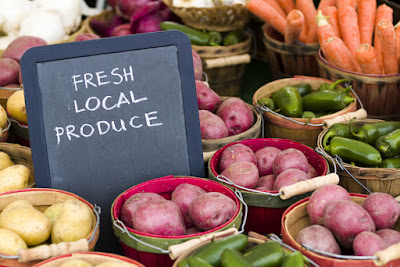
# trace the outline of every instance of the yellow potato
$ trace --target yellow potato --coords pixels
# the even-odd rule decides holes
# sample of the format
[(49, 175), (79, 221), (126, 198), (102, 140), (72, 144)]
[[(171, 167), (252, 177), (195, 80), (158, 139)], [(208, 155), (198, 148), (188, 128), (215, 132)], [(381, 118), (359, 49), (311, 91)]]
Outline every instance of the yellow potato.
[(3, 106), (0, 105), (0, 126), (3, 131), (7, 126), (8, 124), (7, 118), (7, 114)]
[(13, 231), (19, 235), (25, 242), (29, 246), (34, 246), (42, 243), (50, 237), (52, 226), (50, 219), (45, 215), (39, 211), (32, 207), (20, 205), (8, 209), (0, 214), (0, 228), (5, 228)]
[(98, 265), (95, 266), (97, 267), (128, 267), (137, 266), (136, 264), (124, 263), (123, 262), (109, 261), (110, 262), (105, 262)]
[(13, 163), (12, 161), (8, 154), (4, 152), (0, 151), (0, 171), (10, 166), (14, 165), (14, 161)]
[(5, 191), (18, 190), (23, 189), (28, 187), (28, 184), (31, 173), (29, 169), (26, 166), (17, 164), (12, 166), (8, 167), (0, 172), (0, 193), (7, 192)]
[(72, 199), (63, 202), (63, 209), (62, 213), (58, 216), (53, 225), (53, 228), (51, 236), (53, 243), (66, 242), (71, 242), (79, 240), (87, 237), (90, 233), (92, 229), (93, 225), (93, 211), (84, 203), (78, 200)]
[(24, 124), (27, 124), (26, 106), (25, 107), (24, 91), (22, 90), (18, 90), (9, 97), (7, 101), (7, 109), (11, 117), (20, 122)]
[(63, 207), (63, 203), (56, 203), (47, 208), (44, 213), (51, 221), (54, 225), (54, 223), (58, 216), (62, 213)]
[(93, 265), (84, 260), (78, 259), (70, 259), (58, 266), (61, 267), (93, 267)]
[(26, 200), (20, 199), (22, 200), (17, 200), (10, 203), (3, 209), (3, 212), (10, 209), (18, 206), (22, 206), (31, 207), (33, 208), (32, 204)]
[(26, 249), (27, 247), (26, 243), (24, 241), (19, 235), (12, 231), (7, 229), (1, 228), (0, 229), (0, 253), (3, 254), (14, 255), (18, 255), (18, 250), (21, 249)]

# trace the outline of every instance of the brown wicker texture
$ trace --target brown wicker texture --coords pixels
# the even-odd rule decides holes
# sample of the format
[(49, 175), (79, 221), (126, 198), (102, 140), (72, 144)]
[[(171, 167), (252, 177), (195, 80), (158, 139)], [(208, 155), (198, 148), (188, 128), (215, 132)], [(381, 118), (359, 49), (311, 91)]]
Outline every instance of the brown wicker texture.
[[(72, 199), (78, 199), (85, 202), (92, 210), (93, 206), (78, 196), (68, 192), (60, 190), (54, 189), (35, 188), (19, 191), (13, 191), (5, 193), (0, 195), (0, 212), (9, 204), (14, 201), (22, 199), (27, 201), (31, 203), (35, 208), (42, 212), (43, 212), (50, 206), (57, 203), (61, 203), (67, 200)], [(27, 267), (32, 266), (40, 261), (37, 260), (31, 261), (27, 263), (21, 263), (16, 259), (3, 259), (0, 255), (0, 266)], [(97, 227), (95, 234), (94, 231), (96, 227), (94, 222), (92, 230), (86, 238), (88, 242), (94, 233), (94, 237), (88, 245), (90, 250), (93, 250), (99, 236), (99, 227)], [(96, 222), (97, 220), (95, 215), (93, 212), (93, 221)]]
[(319, 43), (303, 45), (291, 45), (283, 43), (283, 37), (271, 27), (264, 25), (263, 27), (264, 39), (263, 39), (269, 59), (268, 61), (273, 75), (276, 79), (290, 77), (297, 75), (302, 75), (319, 77), (319, 70), (317, 60), (316, 58), (319, 47)]
[(353, 88), (358, 95), (368, 113), (368, 116), (379, 119), (400, 119), (400, 74), (392, 75), (370, 75), (357, 73), (343, 70), (338, 68), (330, 63), (322, 56), (322, 52), (320, 50), (317, 57), (320, 70), (320, 76), (332, 80), (344, 79), (351, 79)]
[(243, 29), (249, 21), (250, 15), (248, 10), (245, 5), (239, 4), (235, 4), (230, 6), (224, 5), (217, 6), (209, 8), (204, 8), (188, 7), (190, 8), (175, 7), (171, 4), (173, 0), (162, 0), (168, 6), (171, 11), (181, 18), (184, 24), (191, 27), (202, 30), (205, 29), (205, 30), (228, 31), (239, 29)]
[(104, 22), (110, 21), (111, 19), (115, 14), (114, 10), (104, 10), (104, 11), (96, 15), (88, 17), (85, 21), (84, 19), (83, 25), (82, 27), (84, 28), (86, 32), (94, 34), (98, 34), (98, 33), (94, 31), (90, 24), (92, 19), (95, 19)]
[[(390, 168), (378, 168), (358, 167), (344, 162), (344, 167), (365, 186), (372, 192), (382, 192), (387, 193), (395, 197), (400, 195), (400, 169)], [(367, 193), (365, 189), (362, 187), (344, 171), (337, 167), (337, 171), (340, 177), (340, 181), (339, 183), (342, 187), (346, 188), (348, 192), (355, 193)], [(361, 126), (367, 123), (373, 123), (380, 122), (383, 120), (371, 119), (365, 119), (363, 120), (355, 120), (352, 124)], [(317, 146), (319, 148), (324, 149), (322, 143), (324, 137), (329, 129), (324, 129), (318, 137)], [(331, 164), (330, 160), (327, 161)]]
[[(251, 128), (246, 131), (239, 134), (223, 138), (217, 139), (210, 139), (208, 140), (202, 139), (203, 154), (204, 162), (208, 162), (208, 161), (215, 153), (219, 149), (230, 143), (242, 140), (248, 139), (261, 138), (261, 124), (262, 118), (260, 114), (256, 111), (252, 105), (248, 105), (252, 109), (255, 119), (255, 123)], [(229, 99), (228, 97), (221, 97), (222, 101)]]
[(251, 35), (246, 32), (246, 38), (244, 41), (234, 45), (226, 46), (202, 46), (192, 45), (192, 47), (200, 56), (204, 64), (203, 71), (207, 75), (210, 86), (217, 94), (225, 96), (238, 96), (240, 92), (240, 89), (246, 66), (245, 64), (234, 64), (221, 67), (211, 68), (207, 68), (206, 60), (227, 58), (247, 54), (251, 48)]
[(28, 188), (34, 187), (35, 186), (35, 182), (33, 165), (32, 160), (31, 149), (28, 147), (23, 146), (16, 144), (4, 142), (0, 142), (0, 151), (4, 152), (9, 155), (12, 161), (16, 164), (20, 164), (26, 166), (31, 172), (31, 176), (28, 184)]
[[(322, 126), (314, 126), (299, 124), (280, 117), (269, 112), (263, 112), (265, 121), (264, 125), (266, 137), (290, 139), (294, 141), (299, 142), (311, 147), (316, 147), (318, 136), (323, 129)], [(312, 77), (304, 77), (298, 77), (282, 79), (268, 83), (257, 90), (253, 96), (253, 106), (257, 105), (258, 100), (264, 97), (269, 97), (274, 92), (285, 86), (288, 86), (303, 83), (309, 83), (314, 91), (323, 83), (333, 83), (330, 81), (325, 79)], [(356, 102), (353, 102), (344, 109), (329, 115), (309, 120), (308, 123), (313, 124), (321, 124), (325, 120), (334, 118), (356, 110)], [(304, 123), (309, 119), (301, 118), (296, 118), (294, 119), (299, 122)]]

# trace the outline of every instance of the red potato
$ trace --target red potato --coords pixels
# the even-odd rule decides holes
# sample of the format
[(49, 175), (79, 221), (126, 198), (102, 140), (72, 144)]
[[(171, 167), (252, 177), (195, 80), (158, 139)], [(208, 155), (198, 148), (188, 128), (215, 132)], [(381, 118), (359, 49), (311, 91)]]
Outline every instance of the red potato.
[(211, 112), (213, 112), (217, 109), (221, 102), (221, 100), (218, 94), (214, 91), (205, 83), (199, 80), (195, 80), (196, 89), (198, 106), (200, 110), (207, 110)]
[(43, 39), (39, 37), (31, 36), (20, 36), (10, 43), (4, 51), (2, 57), (5, 58), (10, 58), (15, 60), (19, 62), (23, 54), (30, 48), (40, 46), (47, 45), (47, 42)]
[(254, 123), (254, 115), (249, 105), (248, 105), (241, 99), (236, 97), (232, 97), (222, 102), (218, 108), (216, 112), (217, 115), (222, 118), (228, 129), (228, 135), (230, 136), (238, 134), (244, 132), (252, 127)]
[(274, 183), (273, 188), (274, 191), (279, 191), (282, 187), (291, 185), (304, 180), (310, 179), (310, 178), (307, 173), (304, 172), (298, 169), (287, 169), (281, 173), (277, 176)]
[(171, 201), (175, 202), (178, 206), (183, 216), (186, 227), (189, 228), (193, 226), (192, 220), (191, 219), (189, 215), (189, 208), (194, 199), (201, 195), (207, 193), (203, 189), (195, 185), (185, 183), (180, 185), (172, 192), (171, 199)]
[(355, 255), (358, 256), (372, 256), (378, 251), (385, 249), (388, 245), (380, 236), (375, 233), (367, 231), (366, 231), (359, 233), (355, 238), (353, 242), (353, 250)]
[(130, 31), (131, 25), (130, 23), (125, 23), (120, 25), (119, 25), (114, 28), (111, 32), (110, 35), (111, 37), (122, 36), (129, 35), (133, 33)]
[(199, 110), (200, 127), (202, 140), (203, 139), (216, 139), (223, 138), (228, 136), (228, 131), (225, 124), (220, 117), (206, 110)]
[(83, 41), (96, 39), (100, 39), (101, 37), (99, 35), (92, 33), (81, 33), (76, 36), (75, 41)]
[(318, 174), (314, 167), (310, 164), (308, 164), (308, 173), (311, 179), (312, 178), (317, 177), (318, 175)]
[(307, 210), (310, 220), (310, 224), (318, 224), (323, 225), (324, 208), (328, 202), (335, 200), (351, 200), (349, 193), (342, 187), (338, 185), (331, 184), (329, 185), (324, 185), (316, 189), (312, 194), (310, 198), (307, 206)]
[(144, 202), (137, 207), (135, 214), (133, 218), (133, 227), (135, 230), (151, 234), (161, 235), (168, 236), (177, 236), (186, 234), (186, 229), (184, 223), (183, 218), (178, 206), (172, 201), (168, 200), (149, 200), (151, 201)]
[(400, 206), (399, 202), (397, 202), (395, 198), (390, 195), (386, 193), (379, 192), (375, 192), (367, 196), (362, 206), (370, 215), (375, 223), (376, 229), (393, 228), (400, 215)]
[(0, 86), (4, 86), (8, 84), (18, 83), (19, 82), (20, 64), (16, 61), (10, 58), (4, 58), (0, 59)]
[(255, 164), (250, 162), (244, 161), (240, 161), (234, 163), (224, 170), (221, 174), (237, 185), (248, 188), (254, 188), (258, 182), (259, 176), (258, 170)]
[(332, 231), (337, 240), (342, 246), (346, 248), (351, 249), (354, 238), (360, 233), (366, 231), (375, 232), (375, 226), (373, 221), (371, 217), (366, 210), (356, 203), (350, 200), (334, 200), (327, 203), (325, 208), (323, 220), (325, 227)]
[(243, 161), (247, 161), (255, 164), (256, 163), (254, 151), (249, 147), (243, 144), (239, 143), (237, 143), (226, 148), (221, 154), (219, 165), (219, 168), (220, 172), (224, 171), (225, 169), (231, 165), (236, 162)]
[(221, 193), (217, 192), (210, 192), (197, 197), (193, 202), (189, 209), (189, 213), (195, 226), (204, 231), (207, 231), (218, 227), (226, 222), (233, 217), (236, 212), (237, 208), (236, 203), (232, 199)]
[(296, 240), (299, 244), (303, 245), (304, 244), (309, 246), (315, 249), (330, 253), (341, 254), (340, 248), (331, 231), (328, 229), (320, 225), (311, 225), (301, 230), (297, 235)]
[(149, 192), (144, 192), (142, 193), (137, 193), (128, 198), (124, 203), (121, 209), (120, 220), (128, 227), (133, 228), (133, 223), (132, 223), (134, 215), (138, 206), (144, 202), (146, 202), (152, 200), (166, 200), (164, 197), (158, 194)]
[(282, 150), (275, 147), (265, 147), (261, 149), (260, 149), (255, 152), (256, 164), (260, 174), (260, 176), (268, 175), (273, 173), (272, 169), (273, 163), (276, 157)]
[(195, 80), (200, 80), (202, 79), (203, 69), (201, 57), (199, 55), (196, 51), (192, 49), (192, 55), (194, 71)]
[(257, 183), (255, 189), (260, 188), (263, 190), (270, 191), (274, 190), (273, 189), (273, 186), (275, 181), (275, 177), (273, 174), (269, 174), (269, 175), (262, 176), (259, 178)]
[(399, 243), (400, 243), (400, 232), (397, 231), (392, 229), (381, 229), (375, 232), (375, 233), (381, 237), (388, 245), (389, 246)]
[(186, 235), (190, 235), (199, 233), (203, 232), (202, 230), (196, 227), (192, 227), (186, 230)]
[(302, 170), (302, 171), (307, 173), (308, 171), (308, 161), (304, 153), (297, 149), (291, 148), (284, 150), (277, 155), (276, 154), (275, 160), (274, 160), (272, 169), (275, 176), (277, 176), (284, 171), (288, 169), (293, 169), (291, 168)]

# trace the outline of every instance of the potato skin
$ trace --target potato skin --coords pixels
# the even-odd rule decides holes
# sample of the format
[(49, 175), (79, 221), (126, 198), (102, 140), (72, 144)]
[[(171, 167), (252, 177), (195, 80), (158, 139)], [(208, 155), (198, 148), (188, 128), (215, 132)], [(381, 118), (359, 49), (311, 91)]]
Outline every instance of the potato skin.
[(318, 175), (318, 174), (314, 167), (310, 164), (308, 164), (308, 173), (311, 179), (312, 178), (317, 177)]
[(261, 149), (260, 149), (255, 152), (256, 163), (257, 167), (259, 170), (260, 176), (264, 176), (273, 173), (272, 169), (273, 163), (276, 157), (282, 150), (275, 147), (265, 147)]
[(223, 138), (228, 136), (228, 131), (226, 126), (222, 119), (216, 115), (206, 110), (199, 110), (200, 127), (202, 140), (203, 139), (218, 139)]
[(232, 199), (221, 193), (217, 192), (210, 192), (197, 197), (193, 202), (189, 209), (189, 214), (192, 219), (195, 226), (204, 231), (207, 231), (215, 228), (223, 224), (233, 217), (237, 210), (236, 203)]
[(219, 165), (219, 169), (221, 173), (223, 171), (231, 165), (236, 162), (243, 161), (247, 161), (255, 164), (256, 162), (255, 158), (255, 154), (251, 148), (243, 144), (239, 143), (230, 146), (225, 149), (221, 154)]
[(4, 51), (2, 57), (5, 58), (10, 58), (15, 60), (19, 62), (22, 56), (28, 49), (33, 47), (47, 45), (47, 42), (43, 39), (39, 37), (31, 36), (20, 36), (10, 43)]
[(324, 185), (314, 191), (311, 196), (307, 205), (307, 210), (310, 220), (310, 224), (318, 224), (323, 225), (323, 221), (324, 209), (327, 203), (334, 200), (351, 200), (349, 193), (342, 187), (338, 185)]
[(133, 224), (132, 222), (134, 215), (135, 212), (138, 206), (144, 202), (151, 200), (166, 200), (164, 197), (158, 194), (150, 192), (140, 192), (133, 195), (126, 200), (123, 205), (121, 209), (120, 217), (122, 222), (128, 227), (133, 228)]
[(194, 50), (192, 48), (192, 55), (194, 71), (195, 80), (201, 80), (203, 72), (202, 62), (201, 58), (198, 53)]
[(378, 251), (385, 249), (388, 245), (380, 236), (375, 233), (367, 231), (366, 231), (359, 233), (355, 238), (353, 244), (353, 250), (356, 256), (372, 256)]
[(23, 189), (28, 187), (29, 177), (30, 179), (31, 174), (30, 170), (25, 166), (23, 165), (17, 164), (8, 167), (1, 171), (0, 172), (0, 193), (1, 193), (13, 190), (18, 190)]
[(172, 201), (168, 200), (151, 200), (144, 202), (137, 207), (135, 214), (133, 218), (133, 227), (135, 230), (151, 234), (161, 235), (168, 236), (175, 236), (184, 235), (186, 231), (182, 215), (180, 211), (178, 206)]
[(383, 240), (385, 240), (389, 247), (390, 246), (399, 243), (400, 243), (400, 232), (397, 231), (392, 229), (381, 229), (375, 232), (375, 233), (380, 236)]
[(306, 180), (310, 178), (307, 173), (298, 169), (287, 169), (281, 173), (277, 176), (274, 183), (273, 188), (274, 191), (278, 191), (282, 187), (291, 185), (298, 182)]
[(20, 66), (18, 62), (17, 61), (10, 58), (3, 58), (1, 59), (0, 60), (0, 86), (4, 86), (9, 84), (18, 83), (19, 79)]
[(213, 112), (217, 109), (221, 102), (221, 100), (218, 94), (214, 91), (205, 83), (199, 80), (196, 80), (195, 83), (196, 87), (197, 99), (199, 110), (207, 110), (211, 112)]
[(261, 188), (261, 190), (271, 191), (273, 190), (273, 186), (275, 181), (275, 178), (273, 174), (268, 174), (270, 175), (261, 176), (258, 180), (257, 184), (254, 189)]
[(376, 229), (393, 228), (397, 221), (399, 217), (400, 213), (400, 207), (399, 203), (395, 199), (395, 198), (390, 195), (386, 193), (379, 192), (375, 192), (369, 195), (368, 195), (364, 202), (362, 206), (371, 216), (375, 224)]
[(256, 185), (258, 181), (259, 177), (258, 170), (255, 164), (250, 162), (244, 161), (240, 161), (234, 163), (224, 170), (221, 174), (236, 184), (247, 188), (254, 188)]
[(341, 250), (332, 233), (330, 230), (320, 225), (312, 225), (303, 229), (297, 234), (296, 239), (297, 242), (302, 245), (303, 244), (307, 245), (315, 249), (330, 253), (341, 254)]
[(330, 230), (334, 235), (338, 241), (342, 246), (346, 248), (351, 249), (354, 238), (360, 233), (364, 231), (368, 231), (375, 232), (375, 226), (373, 221), (371, 217), (366, 210), (356, 203), (350, 200), (334, 200), (327, 203), (325, 208), (323, 220), (324, 226)]
[(304, 153), (297, 149), (291, 148), (284, 150), (277, 155), (276, 155), (275, 159), (273, 163), (273, 169), (272, 167), (273, 172), (276, 177), (285, 170), (295, 168), (307, 173), (308, 171), (308, 161)]

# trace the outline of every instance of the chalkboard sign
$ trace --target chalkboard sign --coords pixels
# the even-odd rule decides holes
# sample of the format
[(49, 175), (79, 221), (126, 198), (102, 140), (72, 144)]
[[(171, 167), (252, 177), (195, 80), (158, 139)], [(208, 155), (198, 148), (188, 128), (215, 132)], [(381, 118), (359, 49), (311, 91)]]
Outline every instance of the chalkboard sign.
[(132, 186), (147, 180), (167, 175), (188, 175), (204, 177), (204, 168), (192, 58), (190, 42), (187, 36), (177, 31), (162, 32), (143, 34), (38, 47), (30, 49), (22, 56), (21, 65), (28, 119), (29, 131), (37, 187), (49, 187), (70, 191), (101, 207), (103, 212), (102, 223), (109, 224), (110, 218), (110, 207), (114, 199), (123, 191)]

